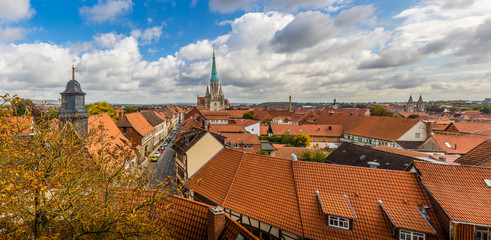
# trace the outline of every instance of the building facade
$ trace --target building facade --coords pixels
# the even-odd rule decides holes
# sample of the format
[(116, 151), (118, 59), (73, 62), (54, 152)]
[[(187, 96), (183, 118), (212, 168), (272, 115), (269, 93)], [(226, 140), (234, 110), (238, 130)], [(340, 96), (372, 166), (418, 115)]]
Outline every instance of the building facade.
[(197, 97), (197, 107), (204, 107), (209, 109), (212, 111), (221, 111), (229, 108), (229, 104), (228, 99), (225, 98), (223, 92), (222, 87), (217, 76), (216, 64), (215, 59), (215, 54), (213, 51), (213, 56), (212, 71), (210, 80), (210, 84), (211, 85), (207, 86), (206, 93), (204, 97)]

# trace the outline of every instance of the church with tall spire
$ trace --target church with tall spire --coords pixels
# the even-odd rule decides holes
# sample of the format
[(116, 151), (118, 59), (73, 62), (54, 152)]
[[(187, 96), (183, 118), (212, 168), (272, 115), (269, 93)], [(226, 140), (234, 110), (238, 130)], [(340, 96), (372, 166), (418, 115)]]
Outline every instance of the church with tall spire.
[(225, 98), (223, 92), (222, 87), (219, 81), (217, 74), (215, 58), (215, 53), (213, 50), (213, 58), (211, 76), (210, 80), (210, 84), (211, 85), (207, 86), (206, 92), (204, 97), (197, 96), (197, 107), (202, 107), (210, 109), (210, 111), (220, 111), (225, 110), (229, 108), (229, 104), (228, 99)]

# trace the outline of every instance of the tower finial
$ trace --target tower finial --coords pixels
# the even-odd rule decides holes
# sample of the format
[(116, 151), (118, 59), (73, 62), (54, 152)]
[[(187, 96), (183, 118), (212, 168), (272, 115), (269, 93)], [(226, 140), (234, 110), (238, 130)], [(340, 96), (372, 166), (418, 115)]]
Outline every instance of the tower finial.
[(215, 50), (213, 47), (213, 55), (212, 70), (210, 82), (218, 82), (216, 66), (215, 57)]
[(76, 66), (72, 65), (72, 80), (75, 80), (75, 67)]

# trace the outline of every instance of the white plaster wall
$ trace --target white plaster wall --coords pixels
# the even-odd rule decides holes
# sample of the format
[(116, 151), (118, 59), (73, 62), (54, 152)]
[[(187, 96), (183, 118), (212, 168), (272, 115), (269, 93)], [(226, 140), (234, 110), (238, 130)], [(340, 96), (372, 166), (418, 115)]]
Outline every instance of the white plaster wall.
[[(398, 139), (396, 140), (401, 141), (425, 141), (427, 137), (426, 124), (425, 124), (421, 121), (418, 122), (418, 123), (414, 125), (411, 129), (404, 134)], [(416, 133), (419, 133), (420, 137), (418, 138), (415, 137)]]

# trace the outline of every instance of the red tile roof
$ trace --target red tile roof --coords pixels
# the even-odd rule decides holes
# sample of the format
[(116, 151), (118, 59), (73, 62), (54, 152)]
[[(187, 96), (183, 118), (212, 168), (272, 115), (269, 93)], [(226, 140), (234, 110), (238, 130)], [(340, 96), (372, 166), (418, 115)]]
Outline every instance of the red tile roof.
[(438, 202), (448, 217), (453, 221), (481, 224), (491, 226), (491, 188), (484, 181), (484, 179), (491, 179), (491, 168), (469, 166), (449, 165), (435, 164), (417, 161), (414, 164), (419, 173), (424, 185)]
[[(403, 209), (397, 212), (399, 221), (397, 225), (420, 231), (427, 231), (425, 223), (413, 216), (414, 212), (404, 210), (414, 207), (431, 206), (415, 173), (307, 162), (294, 161), (261, 155), (243, 153), (228, 149), (223, 149), (200, 170), (194, 177), (197, 181), (189, 181), (186, 186), (212, 201), (224, 207), (235, 211), (304, 237), (315, 239), (393, 239), (392, 230), (387, 228), (378, 200), (393, 204), (398, 209)], [(317, 190), (321, 193), (336, 196), (332, 199), (322, 199), (328, 202), (338, 202), (342, 209), (332, 209), (338, 214), (353, 216), (339, 196), (347, 196), (357, 217), (352, 231), (345, 231), (327, 226), (327, 218), (320, 209), (319, 200), (316, 195)], [(429, 222), (436, 230), (437, 236), (426, 235), (426, 239), (443, 239), (443, 234), (439, 227), (434, 213), (430, 208), (429, 213)]]
[(343, 131), (347, 129), (357, 121), (362, 118), (362, 114), (340, 113), (338, 113), (330, 112), (326, 110), (323, 110), (318, 116), (317, 114), (317, 119), (315, 120), (315, 124), (337, 125), (342, 125), (343, 127)]
[(259, 122), (255, 120), (245, 119), (236, 119), (232, 120), (235, 121), (236, 125), (240, 125), (245, 127), (255, 124), (259, 123)]
[(477, 146), (455, 161), (456, 162), (465, 165), (475, 165), (477, 166), (486, 162), (491, 161), (491, 140), (486, 140)]
[(268, 131), (269, 127), (267, 126), (260, 126), (260, 135), (262, 136), (266, 136), (268, 135)]
[(272, 145), (277, 148), (277, 151), (274, 151), (274, 156), (280, 158), (292, 160), (292, 156), (290, 155), (294, 154), (298, 157), (302, 152), (307, 151), (314, 151), (314, 149), (311, 149), (299, 147), (291, 147), (277, 146), (276, 144)]
[(304, 133), (310, 136), (329, 136), (340, 137), (342, 134), (342, 125), (308, 125), (286, 124), (270, 124), (270, 127), (274, 135), (280, 135), (287, 132), (291, 135), (295, 135), (299, 133)]
[[(430, 137), (433, 138), (440, 148), (447, 153), (452, 154), (464, 154), (468, 152), (475, 147), (485, 141), (488, 137), (473, 135), (434, 135)], [(448, 147), (447, 145), (448, 142)]]
[(142, 136), (145, 136), (155, 129), (152, 127), (148, 121), (144, 118), (142, 114), (138, 112), (133, 112), (135, 113), (127, 114), (123, 117), (126, 118), (131, 126)]
[(235, 125), (230, 124), (226, 125), (210, 125), (210, 129), (209, 127), (210, 132), (217, 133), (243, 133), (247, 132), (245, 128), (244, 127), (240, 125)]
[(226, 137), (226, 141), (227, 143), (231, 141), (230, 140), (234, 141), (235, 144), (246, 144), (259, 145), (260, 143), (259, 138), (257, 134), (239, 133), (222, 133), (218, 135), (220, 135)]
[(483, 135), (487, 136), (491, 136), (491, 123), (468, 122), (452, 122), (445, 130), (447, 131), (453, 127), (451, 126), (454, 126), (458, 132), (464, 133), (475, 134)]
[[(101, 113), (103, 114), (93, 115), (89, 116), (88, 121), (88, 132), (96, 131), (97, 136), (103, 136), (104, 142), (112, 144), (118, 146), (123, 147), (129, 144), (129, 140), (125, 137), (117, 126), (111, 118), (108, 113)], [(90, 152), (94, 152), (99, 148), (92, 144), (89, 148)], [(102, 127), (102, 132), (99, 132), (99, 126)]]
[(405, 133), (408, 131), (414, 126), (422, 120), (416, 119), (398, 118), (390, 117), (386, 117), (364, 116), (350, 127), (345, 133), (353, 135), (367, 137), (384, 140), (394, 141), (398, 139)]

